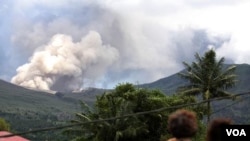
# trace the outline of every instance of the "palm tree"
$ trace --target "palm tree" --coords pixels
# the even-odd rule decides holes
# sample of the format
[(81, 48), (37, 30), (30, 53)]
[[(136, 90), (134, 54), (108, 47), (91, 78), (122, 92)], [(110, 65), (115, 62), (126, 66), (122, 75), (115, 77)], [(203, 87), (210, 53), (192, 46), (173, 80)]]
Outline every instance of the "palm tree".
[(186, 68), (186, 72), (182, 73), (179, 73), (180, 76), (185, 79), (189, 81), (189, 84), (188, 84), (184, 86), (179, 89), (181, 93), (189, 95), (202, 95), (203, 100), (208, 100), (207, 105), (207, 111), (208, 109), (207, 118), (207, 122), (211, 121), (210, 120), (210, 114), (211, 110), (210, 99), (220, 97), (233, 95), (225, 90), (234, 86), (236, 81), (236, 76), (234, 73), (236, 66), (232, 65), (233, 66), (226, 67), (223, 64), (225, 59), (223, 57), (217, 61), (216, 59), (216, 55), (215, 51), (211, 49), (205, 53), (203, 57), (201, 57), (197, 52), (195, 55), (196, 62), (192, 62), (192, 64), (187, 64), (189, 63), (183, 62), (183, 63)]

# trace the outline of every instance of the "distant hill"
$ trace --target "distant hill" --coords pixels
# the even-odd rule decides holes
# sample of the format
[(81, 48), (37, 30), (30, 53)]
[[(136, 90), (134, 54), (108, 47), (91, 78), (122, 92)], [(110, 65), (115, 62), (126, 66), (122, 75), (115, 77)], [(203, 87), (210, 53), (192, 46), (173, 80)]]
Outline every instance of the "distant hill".
[(1, 80), (0, 81), (0, 101), (1, 111), (9, 111), (8, 109), (15, 107), (20, 110), (28, 110), (33, 112), (38, 111), (42, 112), (44, 109), (45, 113), (47, 110), (45, 109), (55, 109), (55, 113), (60, 112), (69, 113), (73, 113), (79, 110), (79, 100), (83, 100), (87, 103), (93, 103), (94, 100), (97, 95), (102, 94), (102, 93), (107, 90), (102, 89), (92, 88), (87, 89), (81, 92), (75, 93), (70, 93), (54, 92), (54, 94), (51, 94), (51, 92), (42, 91), (38, 90), (34, 90), (15, 85), (5, 81)]
[[(187, 82), (178, 76), (178, 74), (174, 74), (172, 75), (158, 80), (154, 82), (140, 85), (140, 87), (154, 89), (158, 89), (165, 93), (165, 94), (170, 95), (176, 92), (177, 88), (181, 86), (186, 84)], [(236, 73), (238, 81), (235, 87), (229, 90), (229, 91), (237, 93), (239, 92), (243, 92), (250, 91), (250, 87), (249, 83), (250, 79), (250, 65), (246, 64), (237, 64), (235, 73)], [(230, 65), (225, 65), (228, 66)]]
[[(211, 116), (216, 117), (228, 117), (233, 119), (236, 123), (241, 124), (250, 124), (250, 95), (245, 95), (247, 96), (243, 96), (238, 100), (233, 101), (231, 100), (223, 100), (215, 102), (213, 102), (213, 108), (214, 114)], [(171, 95), (175, 93), (178, 87), (179, 87), (186, 84), (187, 82), (179, 77), (177, 74), (175, 74), (168, 77), (163, 78), (151, 83), (140, 85), (140, 87), (151, 89), (158, 89), (162, 91), (167, 95)], [(246, 64), (237, 64), (235, 74), (236, 72), (238, 82), (237, 82), (235, 87), (228, 90), (228, 91), (236, 94), (239, 93), (246, 92), (250, 92), (250, 65)], [(224, 66), (228, 66), (230, 65), (226, 65)]]
[[(66, 121), (71, 120), (74, 116), (74, 114), (81, 111), (79, 103), (80, 100), (84, 101), (89, 104), (93, 104), (95, 99), (96, 95), (101, 94), (105, 91), (101, 89), (88, 89), (83, 92), (75, 93), (60, 93), (58, 92), (54, 94), (44, 91), (34, 90), (25, 88), (0, 80), (0, 116), (8, 121), (12, 125), (11, 129), (18, 132), (27, 131), (31, 129), (34, 129), (48, 127), (59, 125), (65, 125)], [(45, 133), (37, 134), (30, 134), (26, 136), (28, 139), (35, 140), (49, 139), (54, 140), (55, 132), (51, 132), (44, 134)]]
[[(52, 94), (49, 92), (29, 89), (25, 88), (0, 80), (0, 117), (4, 118), (12, 125), (11, 129), (19, 132), (28, 130), (59, 125), (65, 125), (66, 121), (71, 120), (76, 112), (80, 112), (81, 110), (79, 103), (80, 99), (90, 105), (94, 105), (93, 104), (97, 95), (101, 95), (105, 92), (110, 90), (93, 88), (89, 88), (79, 92), (72, 92), (68, 93), (60, 92), (51, 92), (55, 94)], [(246, 95), (239, 100), (234, 101), (228, 100), (223, 100), (218, 102), (214, 102), (213, 110), (215, 113), (211, 116), (216, 117), (220, 116), (232, 118), (236, 123), (243, 124), (250, 124), (250, 95)], [(144, 84), (139, 86), (140, 87), (151, 89), (158, 89), (162, 91), (167, 95), (173, 94), (179, 86), (183, 85), (187, 82), (182, 79), (176, 74), (163, 78), (151, 83)], [(236, 75), (238, 75), (238, 82), (235, 88), (229, 90), (236, 93), (250, 91), (250, 65), (244, 64), (238, 64), (236, 71)], [(49, 132), (38, 134), (32, 134), (25, 136), (29, 139), (38, 141), (46, 139), (51, 140), (56, 140), (52, 137), (58, 136), (62, 136), (59, 130), (58, 132)], [(63, 141), (64, 137), (60, 137), (61, 141)]]

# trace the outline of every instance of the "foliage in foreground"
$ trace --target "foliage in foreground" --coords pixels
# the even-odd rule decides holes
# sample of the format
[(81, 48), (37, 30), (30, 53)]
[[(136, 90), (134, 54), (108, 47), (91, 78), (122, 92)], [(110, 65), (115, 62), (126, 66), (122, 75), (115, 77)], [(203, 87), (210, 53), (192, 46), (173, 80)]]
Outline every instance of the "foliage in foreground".
[(5, 119), (1, 118), (0, 119), (0, 131), (9, 131), (10, 129), (10, 124), (5, 121)]
[[(194, 103), (195, 101), (194, 97), (186, 96), (172, 95), (174, 96), (166, 96), (158, 90), (151, 90), (135, 88), (132, 84), (127, 83), (118, 85), (112, 92), (106, 93), (102, 95), (97, 97), (94, 109), (92, 109), (86, 105), (87, 104), (82, 103), (83, 113), (76, 113), (76, 119), (71, 122), (78, 123), (96, 120), (100, 120), (122, 116), (135, 113), (149, 111), (161, 108), (163, 108), (190, 103)], [(141, 140), (148, 141), (158, 141), (170, 136), (167, 131), (167, 121), (168, 115), (177, 109), (172, 108), (167, 110), (146, 114), (134, 116), (128, 116), (121, 118), (114, 118), (116, 119), (101, 122), (86, 124), (82, 125), (81, 127), (75, 128), (65, 131), (65, 133), (71, 136), (74, 141), (128, 141), (126, 140), (135, 141)], [(202, 118), (203, 114), (202, 108), (198, 106), (193, 107), (187, 107), (197, 112), (200, 119)], [(195, 138), (199, 138), (198, 136)]]

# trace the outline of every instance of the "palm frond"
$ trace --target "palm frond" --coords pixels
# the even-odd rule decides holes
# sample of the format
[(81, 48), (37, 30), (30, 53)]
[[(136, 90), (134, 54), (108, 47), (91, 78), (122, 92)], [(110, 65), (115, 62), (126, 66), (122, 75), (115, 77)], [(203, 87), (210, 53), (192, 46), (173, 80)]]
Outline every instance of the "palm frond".
[(198, 73), (202, 71), (202, 67), (201, 67), (200, 63), (193, 62), (192, 65), (193, 69), (191, 70), (193, 71), (198, 74)]
[(202, 62), (202, 57), (200, 57), (200, 56), (197, 52), (195, 55), (195, 59), (199, 61), (197, 62)]
[[(216, 98), (223, 97), (229, 97), (229, 99), (230, 99), (234, 98), (230, 96), (234, 96), (232, 95), (234, 94), (227, 91), (222, 90), (218, 90), (217, 93), (218, 94), (213, 94), (212, 92), (211, 97), (212, 98)], [(218, 96), (219, 94), (219, 97)]]
[(191, 81), (193, 84), (193, 82), (198, 83), (203, 83), (202, 79), (197, 75), (195, 73), (191, 72), (186, 72), (188, 73), (179, 73), (179, 76), (183, 78), (184, 79)]
[(91, 121), (91, 119), (85, 114), (81, 113), (77, 113), (76, 116), (78, 118), (85, 121), (86, 120), (87, 121)]
[(225, 89), (230, 88), (234, 86), (235, 86), (235, 85), (238, 80), (236, 80), (237, 75), (232, 74), (230, 75), (222, 76), (219, 78), (220, 77), (216, 78), (213, 82), (215, 83), (213, 85), (217, 87), (223, 88)]
[(218, 78), (225, 77), (225, 76), (233, 74), (236, 68), (237, 67), (233, 65), (229, 67), (225, 70), (219, 75), (214, 79)]
[(199, 88), (183, 88), (179, 90), (180, 95), (181, 94), (188, 95), (197, 95), (201, 93), (201, 89)]
[(222, 67), (225, 60), (225, 58), (223, 57), (221, 58), (220, 59), (216, 64), (216, 67), (221, 69), (221, 67)]
[(187, 70), (188, 71), (190, 71), (192, 68), (193, 67), (186, 62), (183, 62), (183, 64)]
[(80, 101), (80, 104), (81, 108), (84, 112), (89, 114), (93, 112), (92, 111), (91, 107), (88, 106), (84, 101)]

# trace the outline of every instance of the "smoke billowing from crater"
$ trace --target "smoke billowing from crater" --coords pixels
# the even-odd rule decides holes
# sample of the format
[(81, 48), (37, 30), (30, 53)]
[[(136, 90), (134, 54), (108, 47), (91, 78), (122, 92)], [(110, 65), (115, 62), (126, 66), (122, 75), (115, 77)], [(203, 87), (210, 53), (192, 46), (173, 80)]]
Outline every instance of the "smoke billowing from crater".
[(83, 79), (97, 79), (100, 75), (104, 74), (108, 67), (117, 60), (119, 56), (118, 51), (114, 47), (107, 45), (103, 45), (102, 40), (99, 34), (95, 31), (91, 31), (84, 37), (78, 42), (74, 42), (70, 36), (62, 34), (58, 34), (52, 37), (51, 41), (46, 45), (39, 50), (35, 51), (29, 62), (17, 68), (17, 75), (12, 78), (11, 82), (22, 86), (40, 89), (48, 90), (69, 91), (76, 90), (81, 88), (83, 84)]
[(64, 91), (80, 89), (82, 87), (93, 87), (112, 88), (119, 83), (127, 82), (143, 84), (151, 82), (175, 73), (183, 69), (182, 61), (193, 62), (195, 52), (202, 54), (210, 47), (214, 48), (219, 57), (224, 57), (232, 63), (249, 63), (248, 57), (250, 53), (248, 38), (249, 28), (249, 23), (246, 19), (250, 4), (241, 1), (233, 2), (224, 1), (219, 4), (216, 1), (212, 2), (201, 3), (192, 1), (187, 2), (185, 1), (178, 2), (168, 1), (146, 1), (139, 0), (133, 1), (121, 0), (117, 1), (103, 0), (88, 0), (84, 1), (74, 0), (46, 0), (42, 1), (26, 0), (10, 0), (1, 2), (0, 11), (1, 20), (0, 29), (3, 36), (0, 35), (0, 78), (24, 86), (42, 89), (48, 89)]

